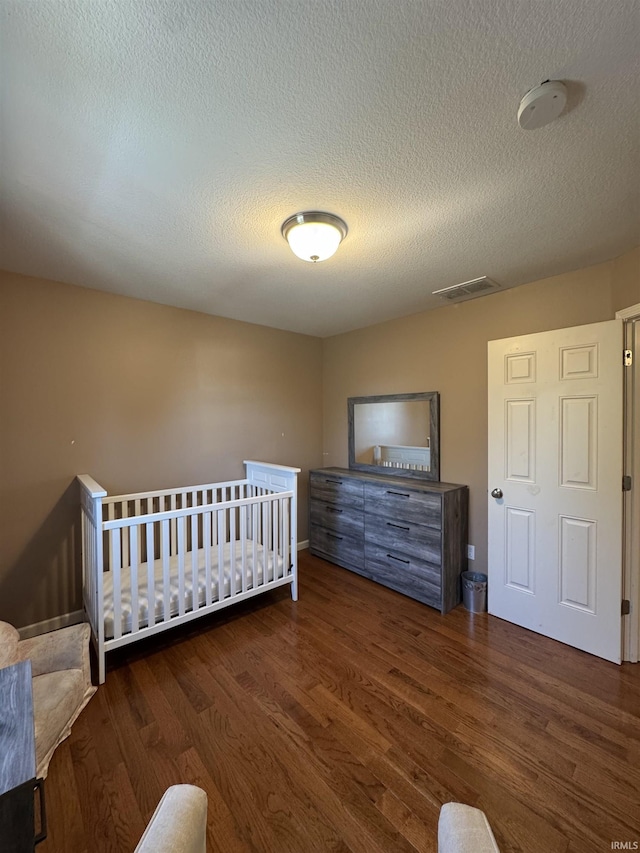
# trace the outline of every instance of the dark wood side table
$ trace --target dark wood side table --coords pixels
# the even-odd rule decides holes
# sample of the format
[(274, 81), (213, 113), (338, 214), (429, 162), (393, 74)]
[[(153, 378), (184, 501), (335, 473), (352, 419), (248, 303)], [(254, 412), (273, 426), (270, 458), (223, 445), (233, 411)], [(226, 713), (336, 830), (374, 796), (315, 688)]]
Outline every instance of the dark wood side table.
[[(26, 661), (0, 669), (0, 847), (4, 853), (33, 853), (35, 845), (46, 838), (46, 821), (43, 779), (36, 779), (36, 764), (32, 688), (31, 661)], [(40, 811), (40, 833), (35, 832), (35, 819), (34, 798), (36, 789), (39, 793)]]

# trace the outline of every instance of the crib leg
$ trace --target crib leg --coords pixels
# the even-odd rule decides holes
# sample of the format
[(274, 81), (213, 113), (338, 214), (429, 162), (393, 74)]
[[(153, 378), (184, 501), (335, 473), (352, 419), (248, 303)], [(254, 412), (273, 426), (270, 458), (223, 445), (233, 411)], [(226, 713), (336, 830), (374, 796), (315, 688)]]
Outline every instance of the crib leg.
[(291, 594), (293, 602), (298, 600), (298, 583), (297, 574), (295, 574), (292, 580), (291, 587)]
[(97, 654), (98, 662), (98, 676), (99, 684), (103, 684), (105, 682), (106, 674), (106, 657), (104, 649), (99, 642), (99, 646)]

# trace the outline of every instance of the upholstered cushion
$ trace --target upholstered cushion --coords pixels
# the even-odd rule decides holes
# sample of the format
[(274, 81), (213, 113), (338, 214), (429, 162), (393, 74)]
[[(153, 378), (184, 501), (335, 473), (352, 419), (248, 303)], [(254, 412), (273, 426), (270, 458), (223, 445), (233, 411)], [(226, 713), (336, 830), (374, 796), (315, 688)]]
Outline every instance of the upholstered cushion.
[(11, 624), (4, 622), (0, 622), (0, 668), (12, 665), (18, 661), (17, 650), (19, 639), (19, 633)]
[(18, 656), (20, 660), (30, 659), (32, 664), (32, 674), (35, 676), (56, 671), (72, 669), (84, 669), (86, 679), (90, 683), (91, 679), (89, 659), (89, 648), (90, 628), (88, 624), (81, 623), (56, 630), (27, 639), (21, 641), (18, 649)]
[(93, 694), (94, 688), (88, 689), (81, 669), (72, 669), (37, 675), (32, 681), (35, 730), (37, 775), (45, 777), (48, 769), (48, 765), (54, 750), (70, 733), (72, 724)]
[(478, 809), (459, 803), (447, 803), (441, 807), (438, 828), (438, 853), (499, 853), (498, 847), (484, 812)]
[(207, 795), (202, 789), (191, 785), (176, 785), (167, 789), (151, 819), (134, 853), (206, 853)]

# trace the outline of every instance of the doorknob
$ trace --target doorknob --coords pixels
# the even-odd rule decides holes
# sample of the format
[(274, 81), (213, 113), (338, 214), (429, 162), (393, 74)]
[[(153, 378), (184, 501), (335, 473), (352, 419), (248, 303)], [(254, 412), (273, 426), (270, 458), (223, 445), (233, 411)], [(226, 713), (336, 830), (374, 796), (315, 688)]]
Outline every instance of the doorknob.
[(503, 497), (503, 493), (501, 489), (499, 488), (494, 488), (491, 492), (491, 496), (494, 498), (499, 499)]

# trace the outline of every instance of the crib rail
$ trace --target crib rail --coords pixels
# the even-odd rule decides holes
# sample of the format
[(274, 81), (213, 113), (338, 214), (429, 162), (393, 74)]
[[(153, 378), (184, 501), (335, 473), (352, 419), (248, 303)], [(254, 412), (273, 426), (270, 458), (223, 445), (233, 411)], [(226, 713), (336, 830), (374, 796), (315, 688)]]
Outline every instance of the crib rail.
[(91, 625), (100, 667), (99, 680), (104, 682), (105, 672), (104, 660), (106, 651), (280, 585), (291, 584), (294, 601), (297, 597), (296, 470), (262, 463), (247, 463), (248, 479), (112, 497), (88, 476), (80, 475), (84, 586), (84, 604)]
[(104, 504), (118, 503), (161, 498), (169, 498), (185, 494), (201, 494), (217, 490), (219, 491), (236, 489), (247, 484), (247, 478), (223, 482), (195, 485), (187, 488), (183, 487), (142, 492), (113, 496), (109, 496), (105, 499)]
[[(281, 493), (138, 516), (111, 520), (103, 523), (102, 528), (106, 535), (105, 564), (110, 573), (113, 592), (113, 617), (112, 648), (128, 633), (173, 620), (186, 614), (264, 586), (273, 581), (288, 579), (291, 569), (291, 547), (289, 526), (291, 493)], [(138, 608), (131, 606), (131, 631), (123, 629), (122, 606), (124, 594), (134, 602), (144, 599), (149, 602), (148, 615), (141, 626)], [(160, 592), (162, 599), (160, 614), (151, 606)], [(229, 565), (228, 575), (220, 568)]]

